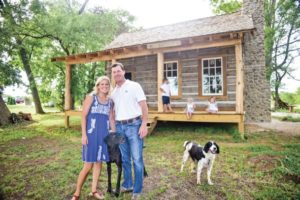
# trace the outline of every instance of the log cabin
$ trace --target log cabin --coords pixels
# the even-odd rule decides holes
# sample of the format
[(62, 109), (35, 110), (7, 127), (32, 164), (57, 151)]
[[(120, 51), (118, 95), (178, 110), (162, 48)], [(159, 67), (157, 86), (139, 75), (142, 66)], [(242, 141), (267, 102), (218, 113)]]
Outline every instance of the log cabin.
[[(65, 126), (69, 127), (69, 117), (73, 115), (80, 115), (80, 111), (71, 111), (71, 91), (70, 87), (71, 77), (71, 68), (74, 64), (106, 61), (106, 75), (111, 76), (109, 65), (120, 61), (125, 67), (126, 77), (141, 84), (145, 92), (149, 109), (149, 128), (151, 132), (158, 121), (180, 121), (226, 123), (236, 123), (242, 138), (245, 135), (244, 122), (255, 122), (270, 121), (270, 88), (265, 73), (263, 0), (244, 0), (242, 9), (238, 12), (193, 20), (134, 32), (119, 34), (104, 50), (62, 57), (52, 58), (54, 62), (61, 61), (66, 63), (65, 95)], [(171, 88), (171, 104), (174, 109), (173, 113), (163, 113), (160, 86), (164, 77), (168, 78)], [(215, 114), (206, 113), (205, 110), (209, 96), (216, 96), (219, 108), (219, 112)], [(188, 98), (193, 98), (197, 109), (191, 120), (187, 120), (184, 111)]]

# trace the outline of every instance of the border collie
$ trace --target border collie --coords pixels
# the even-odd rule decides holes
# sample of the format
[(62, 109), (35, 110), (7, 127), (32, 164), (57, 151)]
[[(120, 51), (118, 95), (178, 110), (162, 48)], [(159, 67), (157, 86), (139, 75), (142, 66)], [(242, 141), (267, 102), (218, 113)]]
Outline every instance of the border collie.
[(185, 141), (183, 147), (184, 145), (185, 150), (183, 156), (181, 168), (181, 172), (182, 172), (185, 164), (189, 157), (193, 160), (193, 163), (197, 164), (197, 184), (201, 184), (200, 178), (202, 170), (202, 168), (207, 168), (207, 175), (208, 183), (209, 185), (213, 185), (213, 184), (210, 178), (213, 165), (216, 155), (220, 153), (220, 149), (218, 145), (213, 141), (210, 141), (205, 144), (204, 148), (198, 144), (190, 141)]

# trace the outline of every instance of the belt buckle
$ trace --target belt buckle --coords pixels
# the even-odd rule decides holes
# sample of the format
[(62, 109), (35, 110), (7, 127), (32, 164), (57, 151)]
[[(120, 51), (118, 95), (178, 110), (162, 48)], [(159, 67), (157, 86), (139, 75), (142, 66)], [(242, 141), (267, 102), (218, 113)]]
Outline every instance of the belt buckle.
[(120, 120), (119, 122), (124, 125), (125, 124), (132, 123), (141, 118), (140, 117), (139, 115), (138, 117), (126, 120)]

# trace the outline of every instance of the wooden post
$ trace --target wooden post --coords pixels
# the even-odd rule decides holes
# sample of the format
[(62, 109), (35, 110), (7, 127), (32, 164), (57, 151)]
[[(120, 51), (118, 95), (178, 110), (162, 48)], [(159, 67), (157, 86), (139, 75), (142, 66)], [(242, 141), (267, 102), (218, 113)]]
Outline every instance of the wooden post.
[(239, 123), (238, 124), (238, 129), (241, 135), (241, 138), (244, 139), (244, 109), (243, 105), (244, 99), (244, 73), (243, 64), (242, 49), (242, 45), (240, 41), (239, 43), (235, 45), (236, 66), (236, 112), (242, 115)]
[(241, 43), (235, 45), (236, 66), (236, 112), (242, 114), (244, 113), (243, 103), (244, 101), (244, 79), (243, 60), (242, 55), (242, 47)]
[[(112, 70), (110, 68), (111, 78), (111, 87), (114, 88), (115, 86), (115, 81), (112, 74)], [(112, 59), (111, 61), (111, 65), (116, 63), (116, 59)]]
[(158, 52), (157, 55), (157, 102), (158, 112), (162, 112), (163, 110), (162, 99), (161, 94), (160, 87), (162, 83), (163, 78), (164, 62), (164, 56), (162, 52)]
[[(64, 108), (65, 112), (69, 110), (71, 110), (71, 64), (66, 63), (66, 71), (65, 75), (66, 73), (65, 82), (65, 103)], [(65, 115), (65, 127), (68, 128), (69, 126), (69, 117)]]
[(65, 108), (64, 106), (65, 111), (70, 110), (71, 108), (71, 66), (70, 64), (66, 64), (66, 69), (65, 86)]
[(70, 127), (69, 120), (69, 115), (68, 117), (67, 113), (65, 113), (65, 128), (69, 128)]

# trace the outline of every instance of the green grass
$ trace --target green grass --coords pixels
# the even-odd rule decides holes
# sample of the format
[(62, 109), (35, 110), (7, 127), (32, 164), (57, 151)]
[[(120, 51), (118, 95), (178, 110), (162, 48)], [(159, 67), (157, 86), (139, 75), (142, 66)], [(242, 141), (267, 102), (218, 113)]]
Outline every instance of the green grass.
[[(237, 133), (233, 127), (226, 125), (183, 123), (159, 123), (152, 135), (147, 137), (145, 141), (144, 159), (149, 176), (144, 182), (144, 199), (298, 199), (300, 192), (300, 144), (300, 136), (290, 136), (269, 132), (246, 134), (246, 140), (240, 140)], [(77, 176), (82, 167), (81, 154), (80, 120), (76, 117), (71, 117), (71, 129), (64, 129), (63, 113), (50, 113), (43, 115), (33, 115), (34, 122), (8, 126), (0, 129), (0, 198), (11, 200), (19, 199), (32, 200), (45, 199), (58, 200), (70, 198), (75, 189)], [(221, 154), (217, 157), (212, 174), (212, 181), (216, 184), (210, 187), (207, 183), (205, 169), (202, 175), (202, 185), (196, 185), (196, 175), (190, 172), (189, 162), (186, 166), (183, 173), (179, 173), (183, 150), (182, 144), (186, 140), (195, 141), (203, 145), (210, 140), (215, 140), (220, 146)], [(81, 199), (86, 199), (90, 190), (91, 176), (88, 176), (82, 190)], [(104, 169), (100, 178), (99, 189), (106, 192), (106, 167), (104, 163)], [(113, 165), (113, 185), (115, 185), (116, 177), (116, 167)], [(130, 200), (130, 194), (122, 194), (119, 199)], [(106, 195), (107, 199), (116, 199)]]
[[(294, 113), (300, 113), (300, 105), (293, 105), (295, 106), (293, 110)], [(287, 109), (277, 109), (276, 112), (282, 112), (289, 113), (289, 110)]]
[(300, 122), (300, 117), (285, 116), (283, 117), (273, 117), (280, 120), (281, 121), (297, 122)]
[[(14, 105), (7, 105), (9, 109), (12, 113), (24, 112), (25, 113), (33, 113), (31, 114), (35, 113), (34, 108), (35, 110), (34, 106), (31, 106), (23, 104), (18, 104)], [(57, 108), (53, 107), (43, 107), (43, 110), (48, 113), (49, 112), (59, 112)]]

